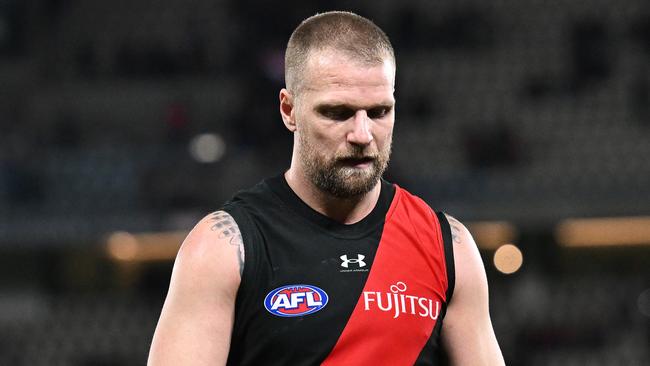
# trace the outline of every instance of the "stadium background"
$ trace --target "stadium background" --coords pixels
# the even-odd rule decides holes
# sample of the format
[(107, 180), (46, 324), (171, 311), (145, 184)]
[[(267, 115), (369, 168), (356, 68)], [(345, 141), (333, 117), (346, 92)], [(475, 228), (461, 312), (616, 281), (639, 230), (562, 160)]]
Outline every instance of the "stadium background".
[(0, 0), (0, 365), (143, 365), (166, 291), (175, 250), (194, 222), (239, 190), (287, 167), (292, 139), (278, 118), (277, 93), (283, 82), (283, 50), (292, 29), (304, 18), (320, 10), (348, 9), (373, 19), (392, 39), (398, 57), (397, 110), (394, 151), (388, 178), (425, 198), (432, 206), (451, 213), (469, 225), (480, 245), (490, 282), (492, 320), (508, 365), (650, 365), (650, 3), (643, 0), (546, 1), (534, 0), (391, 1), (387, 0), (291, 2), (210, 0)]

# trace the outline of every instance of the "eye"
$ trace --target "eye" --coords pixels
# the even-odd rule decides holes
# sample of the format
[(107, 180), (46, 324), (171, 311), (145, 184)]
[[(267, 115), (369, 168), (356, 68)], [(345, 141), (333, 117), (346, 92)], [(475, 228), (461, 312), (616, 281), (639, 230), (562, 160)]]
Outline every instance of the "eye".
[(344, 121), (352, 117), (356, 113), (352, 109), (344, 107), (323, 107), (318, 109), (319, 114), (328, 119), (339, 121)]
[(384, 117), (391, 111), (391, 107), (377, 107), (375, 108), (369, 109), (367, 112), (369, 118), (374, 119), (379, 119)]

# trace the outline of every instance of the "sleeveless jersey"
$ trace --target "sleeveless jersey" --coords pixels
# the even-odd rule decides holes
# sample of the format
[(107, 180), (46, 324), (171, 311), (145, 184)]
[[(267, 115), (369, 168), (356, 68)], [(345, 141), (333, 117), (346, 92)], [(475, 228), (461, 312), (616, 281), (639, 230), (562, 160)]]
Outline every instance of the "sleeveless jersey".
[(221, 208), (234, 218), (241, 230), (245, 252), (245, 264), (235, 306), (235, 318), (228, 361), (232, 365), (440, 365), (440, 328), (454, 287), (454, 267), (450, 228), (444, 214), (434, 212), (426, 203), (399, 187), (382, 180), (379, 200), (370, 214), (355, 224), (347, 225), (334, 221), (310, 208), (292, 190), (281, 175), (263, 181), (251, 189), (240, 192)]

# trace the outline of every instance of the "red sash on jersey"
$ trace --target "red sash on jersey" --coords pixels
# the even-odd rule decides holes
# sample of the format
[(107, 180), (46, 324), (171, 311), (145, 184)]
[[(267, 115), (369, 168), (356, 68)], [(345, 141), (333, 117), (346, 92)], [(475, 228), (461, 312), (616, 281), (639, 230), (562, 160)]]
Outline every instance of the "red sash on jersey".
[(388, 212), (379, 246), (368, 279), (352, 314), (332, 351), (324, 361), (322, 365), (413, 365), (432, 333), (446, 300), (447, 281), (444, 248), (440, 225), (435, 214), (425, 202), (396, 186), (396, 193)]

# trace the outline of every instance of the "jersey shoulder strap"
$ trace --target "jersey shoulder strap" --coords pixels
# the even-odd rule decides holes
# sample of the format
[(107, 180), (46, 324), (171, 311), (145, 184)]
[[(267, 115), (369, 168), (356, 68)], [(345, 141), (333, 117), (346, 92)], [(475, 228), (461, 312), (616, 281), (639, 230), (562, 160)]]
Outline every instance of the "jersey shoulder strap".
[(436, 215), (439, 221), (442, 233), (445, 256), (445, 260), (447, 276), (448, 285), (446, 293), (446, 302), (449, 304), (453, 295), (455, 284), (455, 267), (454, 260), (453, 239), (451, 233), (451, 228), (445, 213), (437, 210)]

